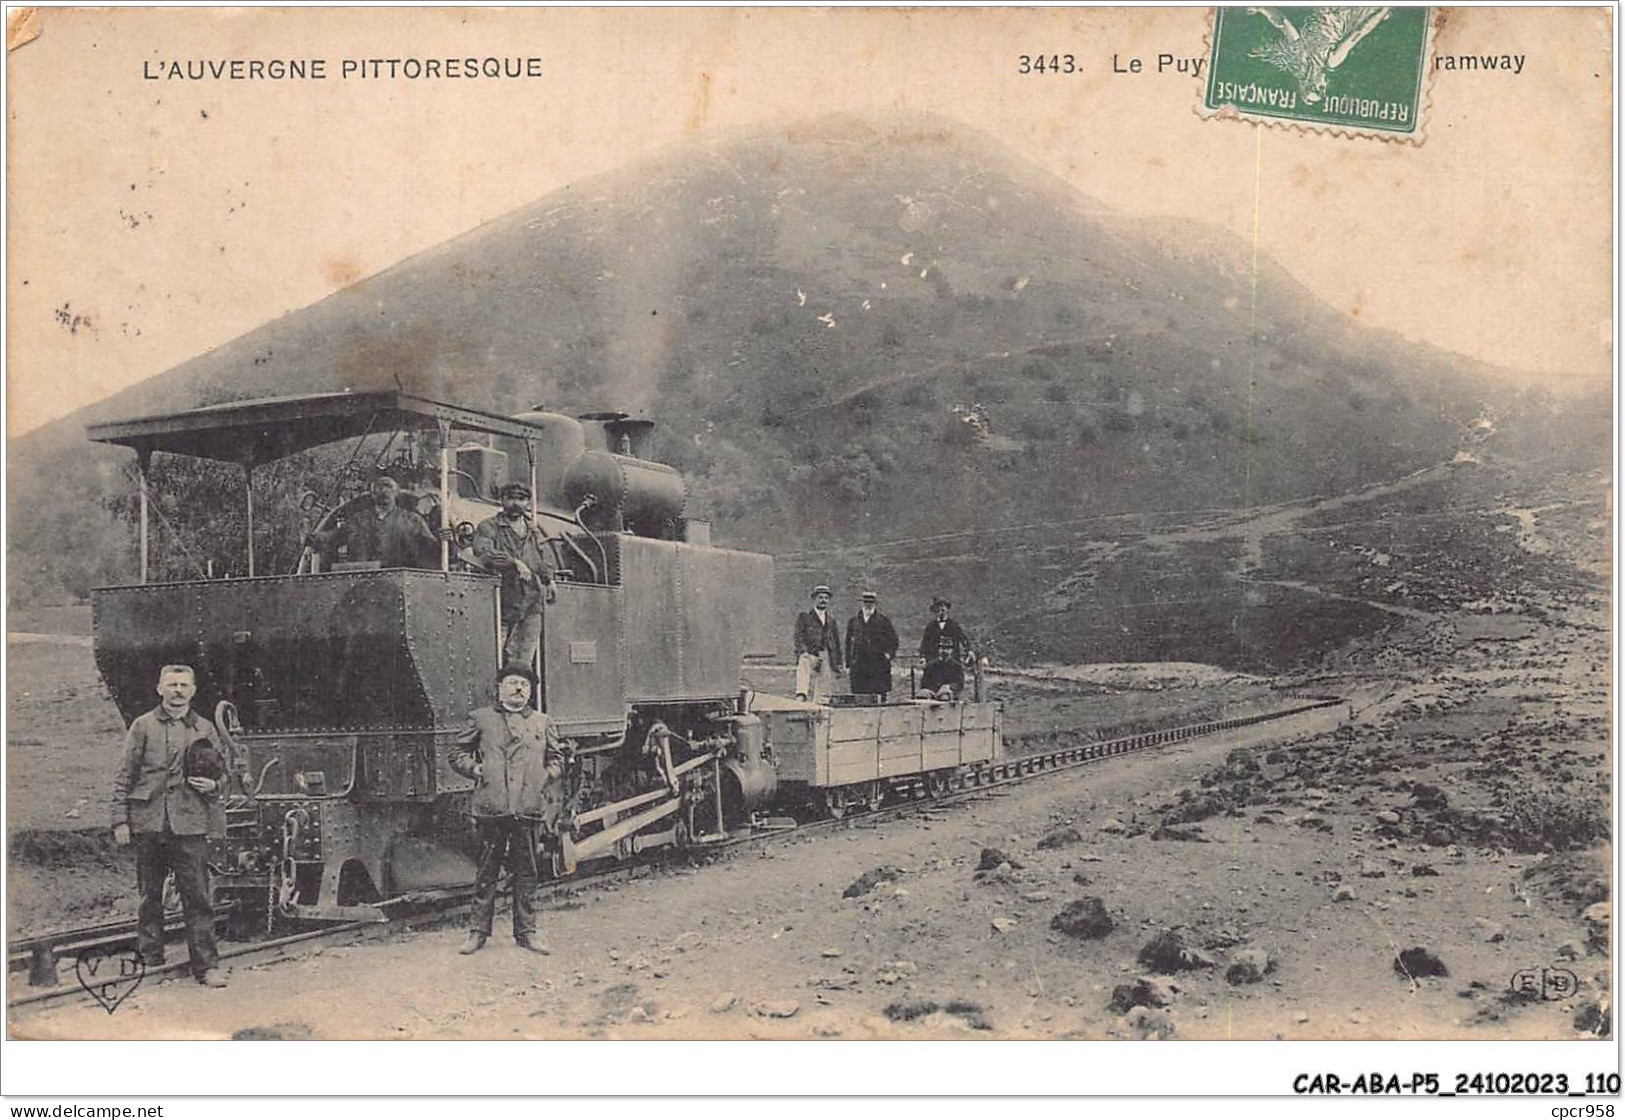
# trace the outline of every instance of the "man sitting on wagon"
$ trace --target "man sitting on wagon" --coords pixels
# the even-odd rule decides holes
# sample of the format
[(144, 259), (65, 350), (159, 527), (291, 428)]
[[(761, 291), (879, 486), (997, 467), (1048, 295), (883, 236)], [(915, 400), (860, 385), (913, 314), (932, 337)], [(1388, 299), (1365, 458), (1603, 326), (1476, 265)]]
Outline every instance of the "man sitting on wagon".
[(926, 625), (919, 647), (919, 654), (926, 664), (920, 686), (921, 691), (942, 699), (945, 688), (949, 698), (957, 698), (963, 690), (965, 682), (964, 666), (973, 660), (974, 652), (971, 640), (959, 624), (949, 616), (952, 604), (942, 596), (933, 599), (931, 606), (937, 617)]

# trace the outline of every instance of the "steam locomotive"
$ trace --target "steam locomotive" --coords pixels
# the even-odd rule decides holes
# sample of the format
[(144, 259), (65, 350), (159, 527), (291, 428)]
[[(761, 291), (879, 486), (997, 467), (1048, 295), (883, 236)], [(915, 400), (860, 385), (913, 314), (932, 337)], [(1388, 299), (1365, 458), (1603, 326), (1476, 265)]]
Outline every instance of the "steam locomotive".
[[(557, 598), (545, 611), (536, 696), (567, 742), (568, 769), (538, 830), (538, 855), (556, 876), (588, 862), (722, 840), (771, 807), (809, 807), (837, 815), (913, 780), (935, 792), (953, 771), (990, 760), (999, 750), (999, 708), (976, 702), (814, 705), (743, 690), (741, 664), (774, 655), (772, 558), (711, 545), (708, 523), (686, 517), (687, 487), (678, 471), (647, 458), (653, 422), (613, 412), (574, 417), (538, 410), (507, 417), (393, 391), (272, 398), (92, 425), (88, 437), (135, 451), (140, 483), (140, 583), (92, 592), (96, 664), (126, 722), (150, 707), (158, 666), (184, 662), (197, 671), (199, 708), (215, 717), (232, 767), (225, 836), (211, 842), (212, 889), (239, 932), (302, 920), (378, 919), (465, 887), (474, 877), (466, 803), (473, 783), (450, 769), (446, 758), (470, 711), (487, 704), (503, 641), (499, 579), (479, 568), (468, 549), (475, 525), (497, 511), (496, 494), (508, 480), (528, 481), (534, 518), (555, 555)], [(438, 569), (392, 568), (304, 551), (292, 572), (260, 573), (254, 546), (254, 470), (293, 453), (347, 441), (359, 455), (368, 445), (401, 486), (398, 500), (443, 530)], [(243, 472), (247, 533), (242, 576), (150, 582), (151, 457), (158, 452), (236, 464)], [(366, 498), (308, 494), (303, 505), (311, 538), (359, 513)]]

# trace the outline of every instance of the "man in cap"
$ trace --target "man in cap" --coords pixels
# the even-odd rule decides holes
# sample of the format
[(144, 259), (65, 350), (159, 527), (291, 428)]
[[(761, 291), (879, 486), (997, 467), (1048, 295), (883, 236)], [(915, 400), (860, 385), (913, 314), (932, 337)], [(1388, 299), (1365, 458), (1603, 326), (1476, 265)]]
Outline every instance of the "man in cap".
[(879, 611), (877, 594), (872, 590), (865, 590), (860, 596), (860, 612), (849, 620), (844, 647), (852, 691), (857, 694), (879, 696), (883, 701), (892, 688), (891, 667), (900, 642), (892, 621)]
[(540, 640), (543, 604), (555, 602), (554, 569), (542, 532), (532, 521), (527, 511), (532, 491), (522, 482), (508, 482), (498, 491), (502, 511), (481, 522), (475, 531), (472, 544), (474, 556), (480, 564), (501, 577), (501, 611), (505, 637), (503, 666), (530, 669)]
[(797, 658), (796, 677), (797, 699), (820, 703), (831, 691), (832, 678), (843, 670), (839, 627), (828, 611), (833, 594), (828, 586), (818, 585), (812, 592), (813, 609), (797, 614), (794, 633), (794, 651)]
[(371, 505), (352, 509), (337, 528), (317, 535), (314, 542), (330, 563), (337, 558), (340, 547), (344, 546), (344, 559), (349, 562), (378, 561), (381, 568), (437, 568), (439, 564), (439, 541), (420, 514), (402, 507), (398, 501), (399, 488), (396, 479), (381, 471), (370, 483)]
[(944, 688), (951, 689), (951, 696), (958, 696), (965, 686), (964, 665), (975, 656), (969, 637), (956, 621), (949, 617), (951, 603), (940, 595), (933, 599), (931, 606), (937, 617), (926, 625), (919, 647), (919, 654), (926, 664), (920, 686), (922, 690), (936, 694)]
[(549, 718), (529, 705), (536, 678), (523, 668), (507, 667), (496, 678), (497, 705), (472, 711), (447, 759), (452, 770), (477, 782), (469, 806), (478, 828), (480, 851), (470, 932), (458, 952), (467, 955), (481, 950), (492, 932), (497, 887), (505, 863), (513, 878), (513, 932), (517, 946), (543, 955), (549, 950), (537, 941), (533, 895), (539, 876), (536, 855), (536, 829), (556, 800), (548, 790), (563, 774), (563, 755), (559, 738)]
[(151, 967), (164, 961), (164, 919), (163, 886), (166, 874), (173, 873), (183, 906), (190, 969), (197, 981), (207, 987), (226, 987), (226, 981), (219, 970), (206, 858), (209, 835), (224, 836), (224, 766), (214, 777), (188, 772), (188, 757), (205, 753), (200, 740), (219, 757), (219, 742), (214, 725), (191, 709), (197, 683), (191, 666), (163, 665), (156, 685), (161, 704), (137, 717), (128, 728), (123, 754), (115, 776), (112, 803), (113, 837), (119, 848), (134, 844), (138, 885), (142, 897), (138, 912), (137, 943), (142, 962)]

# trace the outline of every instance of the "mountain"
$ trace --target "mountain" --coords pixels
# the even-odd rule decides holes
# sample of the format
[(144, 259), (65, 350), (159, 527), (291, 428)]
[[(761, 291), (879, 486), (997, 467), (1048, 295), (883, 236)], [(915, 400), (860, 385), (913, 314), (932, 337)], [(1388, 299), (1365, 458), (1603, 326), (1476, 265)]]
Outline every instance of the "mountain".
[[(1192, 222), (1123, 217), (1011, 154), (994, 140), (932, 115), (873, 120), (840, 115), (689, 142), (652, 160), (578, 183), (260, 328), (13, 444), (13, 529), (24, 551), (52, 522), (30, 502), (73, 477), (106, 491), (111, 454), (83, 443), (82, 424), (94, 419), (283, 393), (392, 386), (499, 412), (531, 407), (644, 411), (660, 423), (657, 454), (689, 474), (696, 509), (718, 522), (717, 539), (781, 553), (1131, 512), (1244, 506), (1352, 490), (1450, 459), (1486, 403), (1491, 370), (1469, 360), (1373, 333), (1325, 305), (1272, 262), (1260, 259), (1255, 301), (1251, 247), (1227, 232)], [(50, 571), (48, 554), (13, 571)]]

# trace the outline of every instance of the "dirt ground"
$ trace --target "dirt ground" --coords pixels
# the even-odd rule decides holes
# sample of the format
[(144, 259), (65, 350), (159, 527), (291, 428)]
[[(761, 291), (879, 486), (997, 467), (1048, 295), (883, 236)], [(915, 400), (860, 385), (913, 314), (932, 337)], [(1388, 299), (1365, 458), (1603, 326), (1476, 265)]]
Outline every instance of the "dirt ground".
[[(554, 1038), (935, 1038), (1554, 1039), (1609, 1032), (1607, 947), (1607, 823), (1595, 799), (1606, 787), (1606, 631), (1585, 620), (1510, 640), (1467, 640), (1454, 673), (1412, 682), (1397, 664), (1380, 680), (1344, 680), (1356, 717), (1335, 730), (1323, 715), (1118, 759), (914, 817), (847, 827), (701, 867), (662, 871), (551, 903), (542, 916), (551, 957), (521, 955), (502, 929), (482, 954), (457, 957), (460, 932), (449, 928), (304, 954), (237, 972), (227, 994), (176, 981), (139, 989), (113, 1016), (85, 1005), (12, 1018), (17, 1037)], [(1570, 999), (1521, 999), (1508, 986), (1517, 972), (1568, 968), (1581, 985)], [(1396, 649), (1442, 639), (1432, 632), (1397, 637)], [(1562, 854), (1518, 849), (1563, 844)], [(1515, 811), (1539, 797), (1538, 814)]]
[[(1604, 597), (1572, 594), (1511, 613), (1488, 606), (1409, 617), (1313, 674), (1275, 683), (1348, 697), (1340, 727), (1319, 716), (1130, 756), (898, 820), (863, 822), (697, 867), (658, 871), (551, 902), (542, 917), (551, 957), (521, 955), (502, 932), (476, 957), (457, 957), (458, 930), (440, 929), (296, 955), (239, 971), (226, 994), (178, 981), (141, 987), (111, 1017), (92, 1004), (12, 1017), (17, 1037), (556, 1038), (931, 1038), (1558, 1039), (1611, 1034), (1609, 611)], [(98, 849), (102, 752), (117, 746), (116, 714), (97, 699), (82, 644), (13, 642), (10, 798), (35, 828), (11, 834), (11, 906), (58, 917), (114, 904), (130, 879)], [(1021, 679), (1006, 697), (1034, 732), (1106, 700), (1127, 681)], [(1257, 702), (1256, 683), (1194, 673), (1178, 686), (1124, 688), (1123, 722), (1160, 705), (1185, 712)], [(1577, 990), (1548, 999), (1520, 992), (1515, 977), (1571, 975)]]

